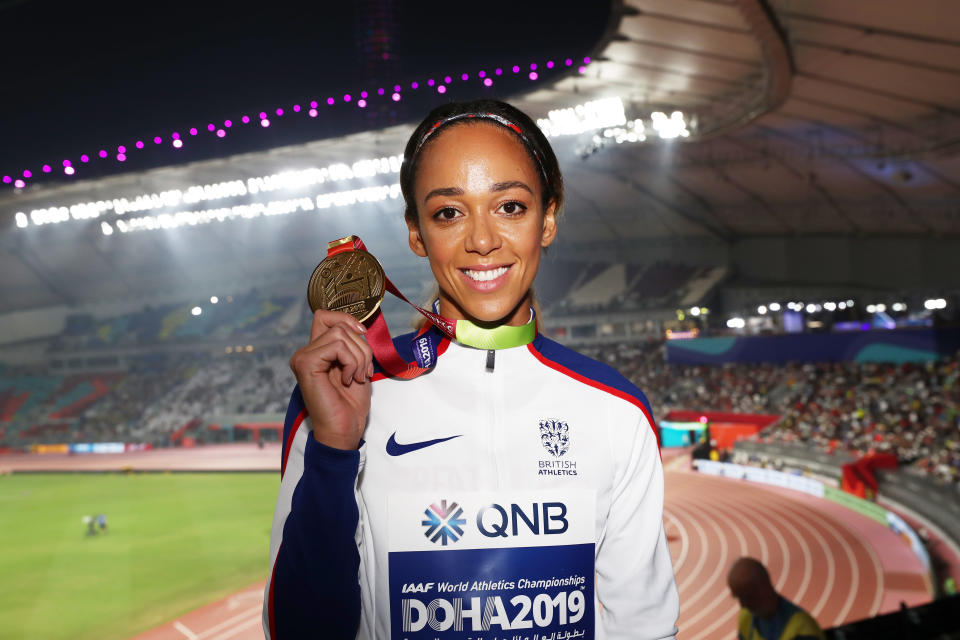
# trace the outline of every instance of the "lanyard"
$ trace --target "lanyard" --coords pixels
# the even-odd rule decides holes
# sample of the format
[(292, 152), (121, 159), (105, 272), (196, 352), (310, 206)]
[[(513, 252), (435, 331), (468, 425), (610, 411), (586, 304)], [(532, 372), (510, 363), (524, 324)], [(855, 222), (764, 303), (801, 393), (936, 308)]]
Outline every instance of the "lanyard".
[[(438, 314), (439, 304), (432, 312), (410, 302), (388, 278), (384, 277), (385, 289), (411, 306), (447, 337), (467, 346), (488, 350), (502, 349), (525, 345), (533, 341), (536, 335), (536, 318), (521, 326), (503, 325), (488, 329), (480, 327), (466, 319), (452, 320)], [(392, 377), (409, 379), (417, 377), (433, 368), (437, 360), (437, 345), (432, 335), (425, 330), (418, 333), (412, 340), (415, 363), (407, 363), (397, 352), (380, 308), (368, 323), (367, 339), (379, 364)], [(352, 236), (347, 238), (329, 243), (328, 257), (347, 251), (359, 250), (367, 251), (360, 237)]]

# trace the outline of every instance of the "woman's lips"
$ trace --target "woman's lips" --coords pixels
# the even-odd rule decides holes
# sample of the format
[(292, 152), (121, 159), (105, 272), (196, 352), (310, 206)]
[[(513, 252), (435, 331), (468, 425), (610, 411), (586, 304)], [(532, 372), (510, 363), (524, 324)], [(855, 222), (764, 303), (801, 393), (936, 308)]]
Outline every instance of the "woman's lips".
[(502, 265), (494, 267), (485, 267), (461, 268), (459, 270), (463, 278), (470, 287), (478, 291), (486, 292), (494, 290), (504, 283), (512, 265)]

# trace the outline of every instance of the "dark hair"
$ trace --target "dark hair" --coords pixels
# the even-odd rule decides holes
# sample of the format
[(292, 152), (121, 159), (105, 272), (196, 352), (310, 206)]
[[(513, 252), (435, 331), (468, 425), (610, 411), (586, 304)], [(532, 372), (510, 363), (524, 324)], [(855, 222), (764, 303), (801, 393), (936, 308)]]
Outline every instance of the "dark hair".
[[(538, 169), (544, 210), (553, 202), (558, 216), (562, 209), (563, 201), (563, 181), (557, 158), (545, 136), (532, 119), (514, 106), (498, 100), (477, 100), (444, 104), (432, 110), (416, 128), (407, 142), (400, 171), (400, 184), (405, 203), (405, 219), (417, 223), (417, 209), (414, 193), (414, 183), (420, 157), (425, 147), (429, 146), (444, 129), (461, 124), (484, 121), (501, 126), (513, 132), (522, 143), (528, 155)], [(511, 127), (502, 121), (515, 125)]]

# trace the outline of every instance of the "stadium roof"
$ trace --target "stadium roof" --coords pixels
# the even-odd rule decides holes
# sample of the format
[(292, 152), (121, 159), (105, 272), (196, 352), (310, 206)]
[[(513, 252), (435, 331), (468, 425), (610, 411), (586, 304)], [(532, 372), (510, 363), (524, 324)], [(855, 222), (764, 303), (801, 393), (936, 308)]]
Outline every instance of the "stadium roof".
[[(905, 3), (895, 0), (856, 3), (741, 0), (628, 0), (613, 3), (609, 24), (580, 73), (581, 60), (549, 76), (539, 60), (546, 84), (536, 81), (508, 98), (536, 118), (548, 119), (549, 112), (619, 97), (626, 122), (642, 121), (643, 131), (623, 125), (552, 138), (564, 169), (568, 196), (561, 245), (574, 253), (618, 245), (635, 251), (666, 242), (723, 244), (754, 236), (956, 236), (960, 231), (960, 44), (956, 31), (960, 7), (945, 0)], [(305, 184), (271, 195), (295, 209), (298, 197), (310, 200), (312, 210), (205, 224), (179, 229), (104, 234), (101, 221), (115, 229), (124, 216), (108, 210), (101, 217), (16, 229), (14, 213), (116, 198), (129, 198), (192, 186), (247, 181), (288, 171), (387, 157), (400, 153), (412, 125), (405, 124), (297, 145), (119, 175), (0, 192), (0, 219), (7, 225), (0, 240), (0, 311), (132, 295), (234, 280), (256, 281), (283, 273), (307, 274), (321, 256), (326, 239), (358, 232), (390, 269), (410, 264), (403, 236), (401, 204), (388, 193), (356, 191), (397, 182), (391, 171), (327, 184)], [(661, 140), (652, 113), (681, 111), (690, 136)], [(128, 217), (264, 201), (252, 196), (124, 214)], [(342, 198), (377, 200), (317, 210), (316, 194), (349, 190)]]

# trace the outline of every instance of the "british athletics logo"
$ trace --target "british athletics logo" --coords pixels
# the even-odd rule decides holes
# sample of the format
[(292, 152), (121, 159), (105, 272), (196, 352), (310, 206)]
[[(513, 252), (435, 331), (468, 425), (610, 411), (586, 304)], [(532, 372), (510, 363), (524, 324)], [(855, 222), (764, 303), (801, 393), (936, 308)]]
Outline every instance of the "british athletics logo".
[(447, 500), (442, 500), (439, 506), (434, 502), (424, 511), (425, 517), (421, 524), (426, 528), (424, 534), (430, 541), (436, 543), (439, 539), (445, 547), (449, 542), (457, 542), (464, 533), (463, 527), (467, 521), (462, 518), (463, 510), (455, 501), (448, 506)]

